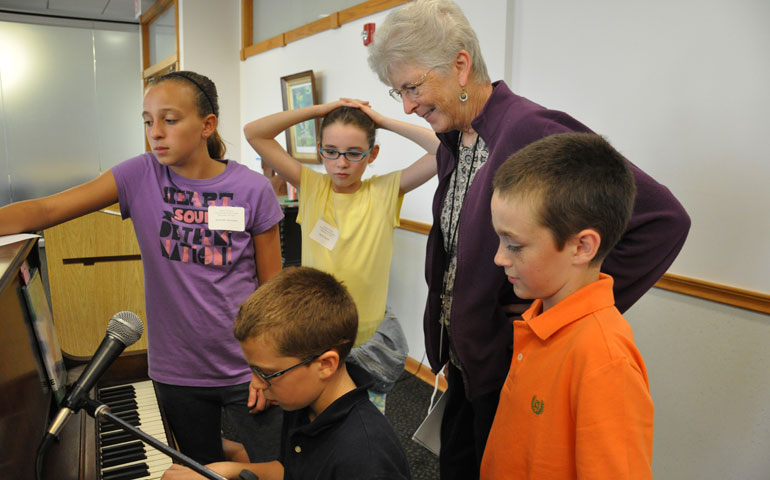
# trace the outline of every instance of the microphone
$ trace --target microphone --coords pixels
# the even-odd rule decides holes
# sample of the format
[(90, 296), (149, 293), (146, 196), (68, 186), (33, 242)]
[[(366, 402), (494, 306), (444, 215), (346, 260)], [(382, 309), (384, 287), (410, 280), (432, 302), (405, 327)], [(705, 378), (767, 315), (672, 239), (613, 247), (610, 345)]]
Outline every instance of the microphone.
[(143, 324), (137, 315), (128, 311), (122, 311), (117, 313), (109, 320), (106, 335), (86, 368), (62, 400), (62, 406), (47, 433), (57, 437), (64, 425), (71, 415), (82, 408), (88, 397), (88, 393), (107, 369), (117, 358), (127, 346), (134, 344), (143, 335)]

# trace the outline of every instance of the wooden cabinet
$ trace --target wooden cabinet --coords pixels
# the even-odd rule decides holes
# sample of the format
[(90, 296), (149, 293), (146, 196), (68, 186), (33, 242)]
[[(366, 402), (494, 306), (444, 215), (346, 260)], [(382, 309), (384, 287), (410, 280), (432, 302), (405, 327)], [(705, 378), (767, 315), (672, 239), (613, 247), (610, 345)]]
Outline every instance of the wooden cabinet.
[[(139, 249), (130, 219), (123, 222), (119, 214), (118, 204), (102, 210), (45, 230), (45, 246), (53, 317), (62, 351), (72, 357), (88, 357), (93, 354), (104, 337), (109, 319), (117, 312), (126, 310), (136, 313), (146, 325), (143, 272)], [(126, 351), (147, 349), (146, 334)]]

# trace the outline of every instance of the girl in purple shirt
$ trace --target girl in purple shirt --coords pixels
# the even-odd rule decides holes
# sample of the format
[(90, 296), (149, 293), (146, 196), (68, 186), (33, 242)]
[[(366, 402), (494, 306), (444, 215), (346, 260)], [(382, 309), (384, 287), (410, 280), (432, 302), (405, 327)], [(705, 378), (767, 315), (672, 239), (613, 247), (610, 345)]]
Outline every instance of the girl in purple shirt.
[[(194, 72), (174, 72), (153, 80), (145, 93), (142, 113), (147, 141), (152, 151), (123, 162), (89, 182), (51, 196), (12, 204), (0, 209), (0, 234), (40, 230), (120, 202), (121, 216), (132, 219), (142, 255), (147, 316), (149, 376), (154, 382), (157, 394), (181, 451), (201, 463), (225, 460), (221, 438), (221, 414), (223, 406), (237, 427), (265, 423), (274, 430), (270, 435), (263, 429), (257, 437), (274, 439), (274, 446), (266, 447), (266, 460), (277, 459), (281, 412), (276, 411), (250, 416), (247, 405), (250, 371), (231, 329), (240, 303), (261, 284), (282, 269), (278, 225), (283, 215), (267, 178), (235, 162), (224, 160), (225, 147), (217, 132), (219, 108), (216, 87), (210, 79)], [(242, 435), (241, 441), (247, 442), (252, 435)]]

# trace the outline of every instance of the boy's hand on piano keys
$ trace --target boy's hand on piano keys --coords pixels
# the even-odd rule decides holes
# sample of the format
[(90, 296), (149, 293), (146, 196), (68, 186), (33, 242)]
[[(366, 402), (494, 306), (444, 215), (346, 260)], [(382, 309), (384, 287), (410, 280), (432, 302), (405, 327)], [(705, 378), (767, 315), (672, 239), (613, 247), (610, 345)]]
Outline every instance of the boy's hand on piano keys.
[(178, 464), (174, 464), (162, 475), (161, 480), (206, 480), (206, 478), (187, 467)]
[[(206, 478), (189, 468), (178, 464), (173, 464), (169, 469), (165, 471), (160, 480), (207, 480)], [(216, 462), (205, 465), (205, 467), (222, 476), (229, 479), (237, 479), (240, 472), (243, 468), (243, 465), (235, 462)]]

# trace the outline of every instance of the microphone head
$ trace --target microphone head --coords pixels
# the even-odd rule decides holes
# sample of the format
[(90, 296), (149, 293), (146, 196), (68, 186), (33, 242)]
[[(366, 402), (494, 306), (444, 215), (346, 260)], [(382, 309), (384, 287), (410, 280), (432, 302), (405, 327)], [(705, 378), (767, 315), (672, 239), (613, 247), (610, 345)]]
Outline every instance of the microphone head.
[(128, 311), (122, 311), (117, 313), (109, 320), (107, 328), (107, 334), (121, 342), (126, 346), (130, 346), (140, 339), (143, 333), (143, 325), (141, 320), (135, 313)]

